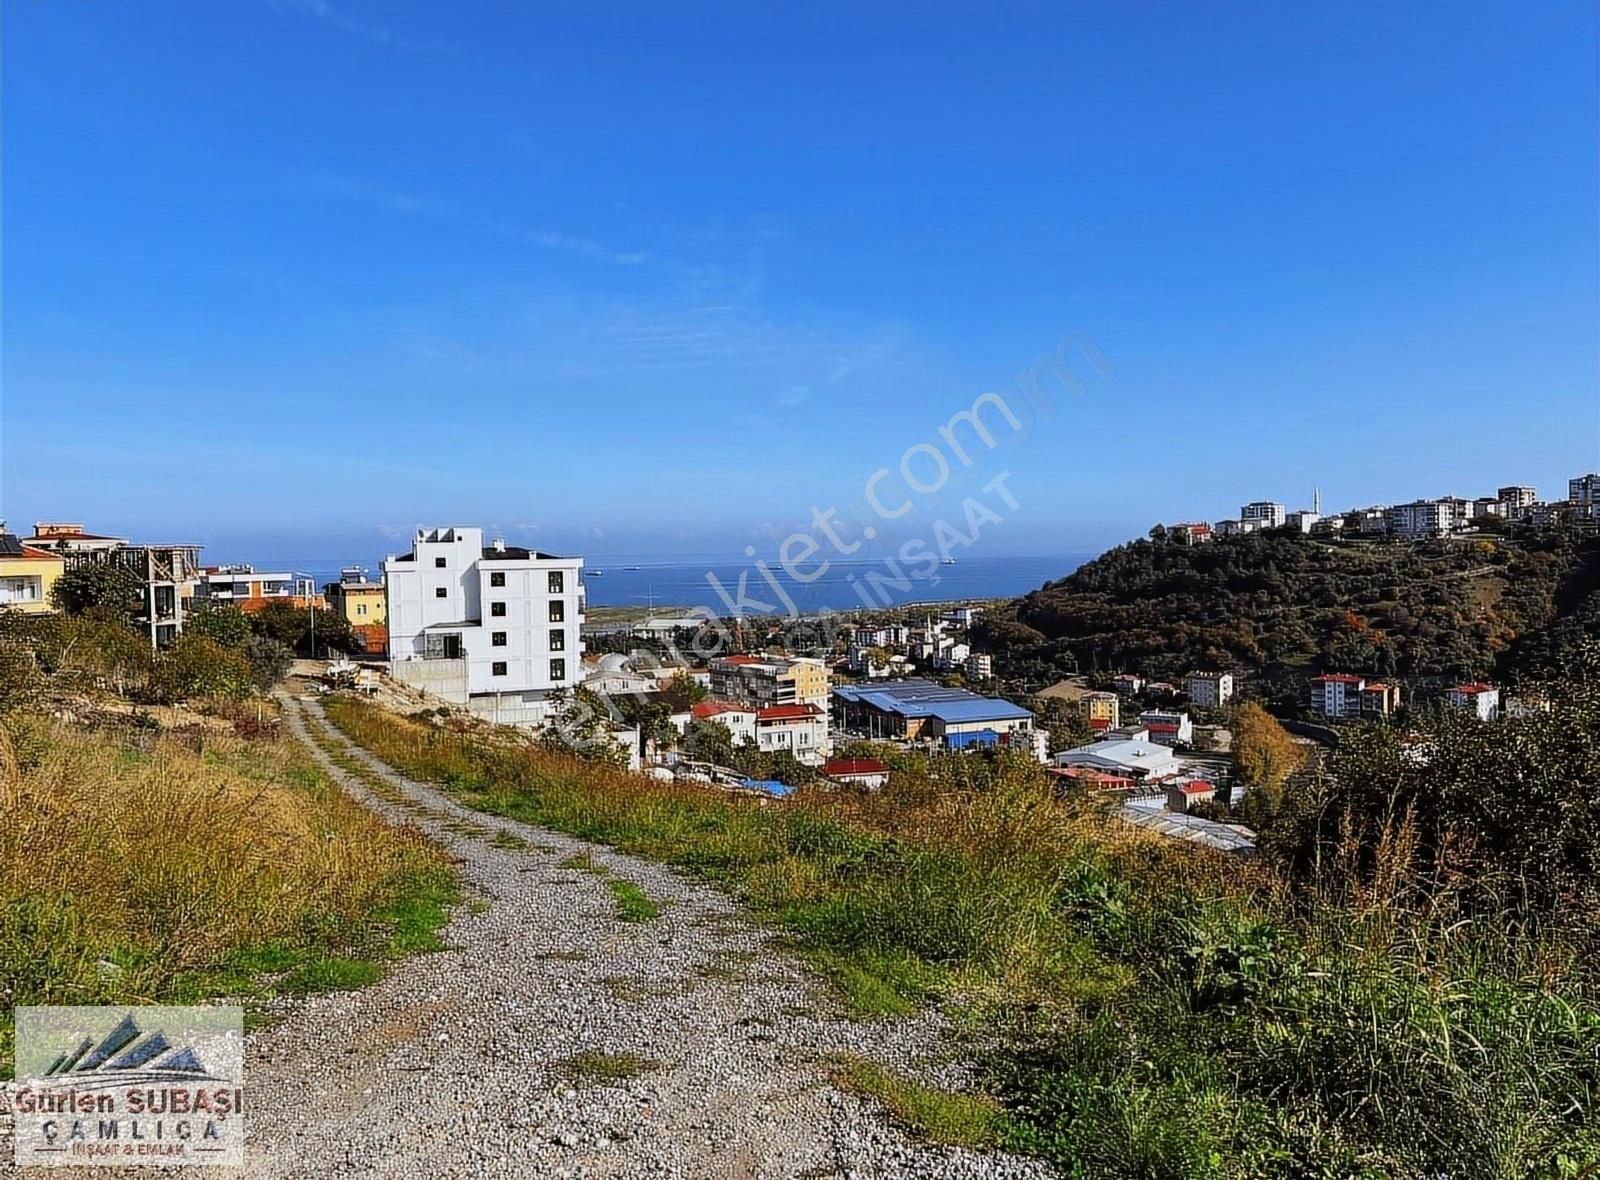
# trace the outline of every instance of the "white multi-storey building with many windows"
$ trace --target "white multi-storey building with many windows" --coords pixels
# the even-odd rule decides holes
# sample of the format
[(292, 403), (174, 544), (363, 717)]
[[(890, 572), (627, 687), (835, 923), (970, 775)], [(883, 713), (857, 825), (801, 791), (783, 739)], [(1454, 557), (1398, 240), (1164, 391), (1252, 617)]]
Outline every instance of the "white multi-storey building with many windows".
[(1241, 523), (1258, 522), (1257, 528), (1276, 528), (1284, 526), (1287, 515), (1285, 506), (1281, 503), (1261, 501), (1247, 504), (1241, 507), (1240, 518)]
[(584, 611), (583, 558), (554, 556), (496, 541), (485, 547), (480, 527), (418, 529), (411, 554), (387, 557), (383, 563), (392, 675), (398, 680), (468, 708), (477, 715), (506, 724), (539, 725), (549, 719), (553, 691), (573, 688), (581, 679), (581, 624)]

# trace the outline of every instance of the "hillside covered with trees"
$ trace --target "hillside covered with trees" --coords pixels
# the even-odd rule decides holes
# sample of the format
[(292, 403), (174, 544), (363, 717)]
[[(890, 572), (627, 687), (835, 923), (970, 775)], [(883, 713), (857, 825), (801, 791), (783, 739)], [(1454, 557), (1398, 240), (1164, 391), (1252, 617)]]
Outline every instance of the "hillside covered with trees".
[(1548, 675), (1561, 671), (1582, 637), (1600, 635), (1600, 539), (1570, 530), (1546, 530), (1517, 537), (1489, 536), (1408, 545), (1330, 540), (1279, 531), (1192, 545), (1145, 539), (1115, 548), (1065, 577), (990, 613), (977, 628), (978, 639), (998, 656), (1003, 676), (1038, 686), (1065, 674), (1134, 670), (1170, 681), (1197, 667), (1255, 672), (1265, 684), (1293, 681), (1326, 670), (1441, 680)]

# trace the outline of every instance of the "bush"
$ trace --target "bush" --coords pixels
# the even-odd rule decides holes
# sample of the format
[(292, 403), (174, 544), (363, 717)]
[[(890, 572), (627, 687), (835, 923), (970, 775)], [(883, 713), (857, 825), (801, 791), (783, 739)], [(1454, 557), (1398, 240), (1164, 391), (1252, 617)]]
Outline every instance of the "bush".
[(155, 702), (170, 703), (194, 697), (240, 698), (249, 694), (256, 681), (254, 667), (242, 652), (224, 647), (211, 639), (185, 632), (168, 648), (157, 655), (150, 685), (149, 698)]
[(56, 580), (51, 590), (52, 600), (57, 607), (69, 615), (79, 615), (98, 609), (122, 619), (132, 618), (142, 610), (142, 584), (134, 573), (123, 566), (109, 562), (101, 562), (69, 570)]

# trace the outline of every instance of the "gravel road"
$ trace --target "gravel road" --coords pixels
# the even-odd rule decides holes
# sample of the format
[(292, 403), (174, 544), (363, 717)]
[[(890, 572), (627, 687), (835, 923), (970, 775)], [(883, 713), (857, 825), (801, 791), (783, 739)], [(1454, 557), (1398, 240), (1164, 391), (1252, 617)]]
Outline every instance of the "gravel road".
[[(830, 1056), (850, 1052), (938, 1081), (957, 1077), (942, 1024), (935, 1015), (866, 1023), (847, 1020), (829, 990), (719, 892), (665, 868), (561, 835), (468, 811), (434, 789), (402, 777), (337, 734), (315, 701), (284, 697), (287, 722), (295, 736), (308, 741), (312, 728), (382, 777), (381, 787), (344, 772), (313, 744), (325, 770), (375, 811), (395, 820), (415, 822), (457, 857), (469, 897), (443, 933), (449, 950), (408, 960), (370, 988), (300, 1001), (281, 1021), (251, 1037), (247, 1176), (546, 1177), (1045, 1177), (1053, 1174), (1035, 1161), (928, 1145), (892, 1126), (873, 1103), (836, 1089), (828, 1079)], [(663, 905), (661, 916), (646, 922), (622, 922), (603, 876), (562, 866), (581, 853)], [(604, 1079), (580, 1054), (635, 1055), (652, 1064), (638, 1075)]]

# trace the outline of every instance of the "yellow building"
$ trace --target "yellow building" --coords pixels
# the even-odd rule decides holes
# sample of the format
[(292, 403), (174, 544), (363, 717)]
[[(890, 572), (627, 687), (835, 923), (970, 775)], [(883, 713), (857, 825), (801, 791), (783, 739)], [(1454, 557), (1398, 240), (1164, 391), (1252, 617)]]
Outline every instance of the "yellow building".
[(779, 678), (791, 680), (794, 685), (794, 699), (796, 703), (816, 705), (826, 711), (829, 703), (831, 690), (831, 672), (821, 660), (797, 659), (791, 662), (787, 671)]
[(1112, 692), (1092, 691), (1084, 694), (1081, 700), (1081, 706), (1090, 730), (1097, 733), (1117, 728), (1120, 724), (1120, 701), (1118, 695)]
[(386, 625), (387, 619), (385, 588), (383, 584), (366, 581), (359, 567), (352, 567), (343, 573), (339, 582), (329, 584), (324, 588), (328, 606), (344, 616), (352, 626)]
[(27, 613), (43, 613), (54, 609), (51, 592), (56, 582), (64, 573), (64, 559), (58, 554), (22, 544), (15, 535), (0, 532), (0, 609), (18, 610)]

